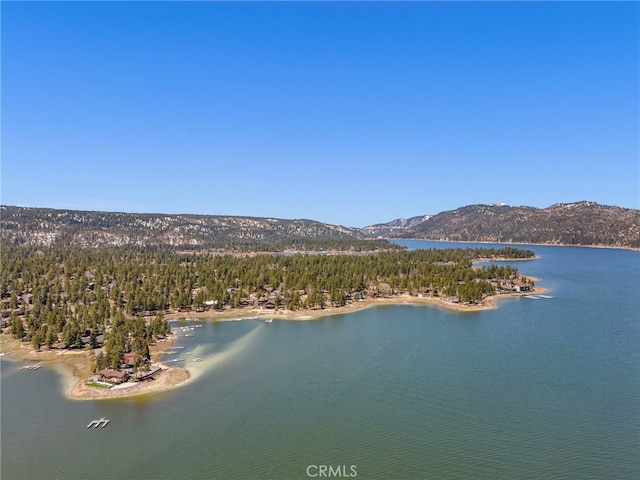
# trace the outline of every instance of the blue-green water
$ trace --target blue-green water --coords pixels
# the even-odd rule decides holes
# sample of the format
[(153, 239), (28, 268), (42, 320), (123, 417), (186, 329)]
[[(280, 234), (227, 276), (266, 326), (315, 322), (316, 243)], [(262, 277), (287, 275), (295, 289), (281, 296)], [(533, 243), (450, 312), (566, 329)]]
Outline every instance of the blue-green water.
[[(640, 477), (640, 253), (620, 250), (533, 246), (540, 259), (516, 263), (523, 273), (540, 278), (539, 284), (549, 289), (550, 299), (501, 299), (497, 310), (473, 313), (456, 313), (433, 307), (387, 306), (307, 322), (281, 321), (206, 322), (176, 343), (204, 361), (190, 364), (198, 378), (184, 387), (150, 397), (102, 401), (71, 401), (63, 395), (63, 378), (50, 367), (31, 372), (19, 371), (20, 364), (2, 359), (1, 479), (307, 479), (308, 465), (346, 466), (339, 473), (365, 479), (512, 479), (527, 478), (634, 479)], [(107, 428), (85, 429), (89, 420), (102, 417), (112, 419)], [(404, 241), (410, 248), (448, 247), (452, 244)]]

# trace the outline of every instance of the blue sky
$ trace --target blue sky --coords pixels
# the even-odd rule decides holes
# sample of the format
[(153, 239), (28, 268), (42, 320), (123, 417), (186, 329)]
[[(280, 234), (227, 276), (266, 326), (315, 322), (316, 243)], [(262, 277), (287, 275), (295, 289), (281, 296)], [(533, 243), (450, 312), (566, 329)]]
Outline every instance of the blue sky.
[(587, 200), (640, 209), (640, 8), (637, 2), (570, 3), (476, 2), (347, 3), (81, 2), (14, 3), (2, 1), (2, 121), (1, 204), (137, 212), (222, 214), (312, 219), (350, 226), (361, 226), (479, 203), (500, 203), (545, 207), (554, 203)]

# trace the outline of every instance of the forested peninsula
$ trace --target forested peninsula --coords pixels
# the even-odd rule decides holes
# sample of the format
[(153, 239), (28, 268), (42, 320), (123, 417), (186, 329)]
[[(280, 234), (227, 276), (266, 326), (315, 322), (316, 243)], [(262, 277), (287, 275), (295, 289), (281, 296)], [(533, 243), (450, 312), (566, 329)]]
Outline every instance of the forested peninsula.
[(228, 255), (174, 251), (166, 248), (123, 247), (119, 248), (40, 247), (7, 245), (3, 247), (0, 274), (0, 293), (3, 339), (11, 338), (33, 351), (87, 351), (93, 372), (125, 371), (136, 379), (145, 379), (145, 372), (154, 371), (151, 348), (172, 333), (167, 318), (192, 315), (212, 317), (227, 313), (237, 316), (267, 313), (273, 317), (309, 313), (335, 312), (363, 302), (399, 299), (438, 299), (442, 304), (467, 308), (482, 306), (492, 297), (500, 294), (533, 291), (533, 283), (512, 266), (492, 263), (479, 267), (473, 263), (480, 259), (532, 259), (535, 252), (514, 248), (441, 249), (350, 254), (259, 253)]

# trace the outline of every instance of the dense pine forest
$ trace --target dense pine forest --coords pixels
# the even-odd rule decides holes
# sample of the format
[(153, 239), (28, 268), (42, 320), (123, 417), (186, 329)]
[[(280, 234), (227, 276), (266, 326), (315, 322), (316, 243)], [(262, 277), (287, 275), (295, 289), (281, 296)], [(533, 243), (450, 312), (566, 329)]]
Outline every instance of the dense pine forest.
[(164, 318), (166, 312), (244, 309), (248, 312), (255, 308), (277, 310), (321, 309), (327, 306), (339, 307), (358, 300), (400, 294), (440, 297), (462, 303), (478, 303), (488, 296), (526, 281), (514, 267), (491, 265), (475, 268), (472, 261), (481, 258), (532, 258), (534, 252), (513, 248), (495, 249), (458, 249), (403, 251), (388, 251), (371, 254), (314, 255), (310, 254), (273, 254), (221, 255), (182, 253), (163, 248), (99, 248), (61, 247), (43, 248), (7, 245), (2, 248), (0, 282), (3, 324), (15, 338), (31, 343), (34, 348), (91, 348), (104, 347), (96, 357), (96, 369), (107, 367), (120, 368), (126, 352), (136, 352), (136, 367), (149, 360), (149, 343), (170, 333), (170, 326)]

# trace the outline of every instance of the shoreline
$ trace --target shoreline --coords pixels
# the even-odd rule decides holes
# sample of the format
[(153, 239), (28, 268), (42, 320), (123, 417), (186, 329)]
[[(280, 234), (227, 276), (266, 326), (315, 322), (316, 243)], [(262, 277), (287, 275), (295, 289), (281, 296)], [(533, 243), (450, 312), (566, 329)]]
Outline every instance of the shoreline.
[[(615, 249), (636, 251), (640, 251), (640, 247), (605, 245), (588, 245), (574, 244), (552, 243), (511, 242), (497, 241), (483, 241), (461, 240), (444, 240), (436, 239), (414, 238), (398, 238), (376, 237), (392, 242), (395, 240), (422, 241), (448, 243), (457, 243), (466, 244), (464, 243), (480, 244), (516, 246), (536, 246), (559, 247), (597, 248), (608, 249)], [(517, 259), (509, 259), (509, 261), (519, 260)]]
[[(193, 377), (187, 369), (176, 367), (171, 367), (159, 362), (154, 363), (163, 370), (155, 375), (154, 379), (140, 382), (130, 382), (108, 389), (86, 385), (87, 380), (93, 373), (91, 369), (92, 357), (96, 351), (80, 350), (46, 350), (36, 351), (28, 344), (12, 338), (9, 333), (2, 333), (0, 345), (5, 358), (15, 361), (31, 361), (40, 362), (45, 366), (52, 366), (63, 376), (64, 394), (67, 398), (74, 400), (94, 400), (130, 397), (161, 392), (173, 389), (187, 383)], [(153, 359), (171, 348), (178, 335), (167, 336), (167, 341), (157, 342), (149, 347)]]
[[(534, 256), (525, 258), (515, 258), (515, 259), (503, 257), (489, 258), (479, 258), (472, 260), (472, 265), (476, 265), (478, 263), (501, 262), (517, 262), (526, 261), (539, 260), (541, 256), (535, 255)], [(532, 277), (527, 277), (530, 278)]]
[[(9, 333), (3, 333), (0, 337), (0, 346), (3, 354), (10, 359), (20, 361), (35, 361), (56, 367), (65, 378), (65, 397), (75, 400), (99, 400), (147, 395), (175, 389), (188, 383), (194, 378), (187, 368), (170, 367), (155, 360), (155, 365), (163, 369), (153, 379), (140, 382), (130, 382), (108, 389), (86, 385), (87, 379), (92, 375), (91, 362), (94, 351), (80, 350), (42, 350), (38, 352), (32, 349), (30, 345), (11, 338)], [(189, 318), (212, 321), (230, 321), (240, 318), (257, 318), (298, 321), (318, 320), (328, 316), (346, 314), (384, 305), (432, 306), (460, 313), (469, 313), (497, 309), (496, 303), (499, 299), (541, 294), (547, 292), (546, 288), (535, 286), (532, 292), (522, 293), (516, 292), (496, 295), (486, 298), (483, 304), (473, 305), (452, 303), (436, 297), (419, 297), (403, 294), (354, 302), (343, 307), (327, 307), (323, 309), (289, 311), (281, 310), (241, 308), (220, 311), (188, 312), (171, 312), (165, 315), (165, 319), (172, 320)], [(157, 342), (149, 347), (153, 359), (171, 348), (177, 337), (175, 333), (169, 336), (166, 341)]]
[[(192, 376), (188, 369), (177, 367), (172, 367), (157, 361), (152, 361), (153, 365), (162, 368), (152, 379), (136, 382), (126, 382), (108, 389), (86, 385), (86, 381), (91, 374), (84, 376), (74, 376), (74, 381), (71, 387), (67, 386), (67, 397), (76, 400), (93, 400), (130, 397), (157, 393), (173, 389), (188, 383)], [(157, 357), (171, 348), (178, 336), (174, 333), (166, 337), (166, 341), (156, 342), (150, 346), (151, 358)]]
[[(326, 307), (322, 309), (281, 310), (267, 309), (238, 308), (219, 311), (189, 312), (172, 312), (165, 315), (165, 319), (170, 320), (187, 318), (204, 319), (215, 321), (229, 321), (240, 318), (269, 318), (281, 320), (317, 320), (329, 316), (351, 313), (382, 305), (391, 305), (430, 306), (439, 307), (460, 313), (484, 311), (497, 308), (494, 302), (503, 298), (512, 298), (543, 294), (549, 291), (546, 288), (535, 286), (532, 292), (522, 293), (515, 292), (495, 295), (486, 298), (483, 304), (462, 304), (449, 302), (438, 297), (418, 297), (407, 294), (399, 294), (392, 296), (367, 299), (340, 307)], [(527, 276), (534, 281), (538, 281), (535, 277)]]

